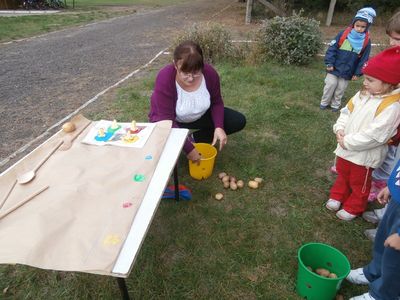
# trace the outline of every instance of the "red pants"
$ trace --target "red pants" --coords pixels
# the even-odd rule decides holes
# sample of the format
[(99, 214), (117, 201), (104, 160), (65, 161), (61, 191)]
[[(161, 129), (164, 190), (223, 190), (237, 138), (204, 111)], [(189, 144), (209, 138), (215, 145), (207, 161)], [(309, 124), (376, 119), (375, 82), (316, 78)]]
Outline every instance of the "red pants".
[(368, 202), (368, 197), (371, 186), (371, 177), (373, 168), (358, 165), (337, 156), (336, 165), (338, 175), (335, 182), (330, 191), (330, 198), (342, 202), (342, 208), (350, 214), (359, 215), (363, 213), (366, 210)]

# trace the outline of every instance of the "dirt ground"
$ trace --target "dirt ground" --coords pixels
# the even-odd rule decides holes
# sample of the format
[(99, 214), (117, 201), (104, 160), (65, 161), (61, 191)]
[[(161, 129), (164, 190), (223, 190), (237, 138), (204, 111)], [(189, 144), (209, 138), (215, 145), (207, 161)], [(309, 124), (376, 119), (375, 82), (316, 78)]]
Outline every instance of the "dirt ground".
[[(25, 108), (18, 111), (8, 112), (4, 103), (0, 105), (1, 123), (1, 128), (7, 124), (12, 124), (12, 120), (18, 118), (18, 125), (8, 125), (7, 130), (2, 129), (1, 138), (3, 142), (0, 148), (0, 172), (2, 172), (40, 144), (52, 134), (57, 131), (59, 127), (47, 133), (43, 138), (35, 140), (28, 148), (24, 146), (40, 135), (48, 128), (76, 109), (90, 98), (90, 96), (104, 90), (104, 86), (109, 86), (134, 70), (137, 64), (142, 65), (150, 60), (145, 55), (148, 48), (144, 48), (142, 58), (137, 58), (136, 65), (129, 62), (116, 68), (115, 78), (108, 78), (108, 82), (102, 75), (102, 71), (89, 63), (85, 65), (85, 69), (79, 71), (82, 78), (72, 78), (69, 86), (75, 86), (82, 89), (74, 89), (63, 90), (62, 86), (43, 86), (37, 89), (36, 99), (43, 93), (43, 100), (52, 91), (56, 97), (64, 96), (69, 99), (80, 99), (81, 102), (77, 101), (67, 102), (59, 101), (56, 106), (49, 102), (31, 103), (35, 100), (28, 97), (23, 100)], [(222, 0), (201, 0), (195, 2), (196, 8), (190, 10), (189, 6), (177, 7), (168, 11), (168, 27), (170, 36), (174, 30), (182, 30), (181, 24), (189, 24), (193, 19), (197, 22), (216, 22), (222, 24), (231, 31), (234, 40), (247, 40), (252, 38), (254, 33), (260, 28), (261, 20), (254, 20), (250, 25), (245, 25), (246, 4), (238, 1)], [(81, 113), (95, 113), (99, 109), (115, 98), (116, 89), (112, 89), (103, 95), (94, 103), (85, 108)], [(321, 26), (321, 30), (326, 41), (331, 39), (347, 25), (336, 22), (332, 27)], [(387, 43), (384, 27), (380, 26), (373, 26), (371, 30), (371, 38), (374, 43)], [(116, 7), (108, 6), (103, 9), (132, 11), (136, 14), (152, 14), (141, 7)], [(146, 76), (146, 69), (139, 74), (126, 81), (122, 85), (130, 84), (139, 77)], [(161, 57), (152, 64), (151, 68), (156, 68), (164, 63), (165, 57)], [(23, 43), (15, 43), (12, 50), (17, 52), (25, 46)], [(153, 42), (152, 48), (160, 47), (165, 44), (165, 38), (163, 42)], [(149, 31), (148, 38), (156, 38), (156, 28), (153, 32)], [(65, 38), (69, 38), (75, 34), (71, 29)], [(38, 122), (33, 122), (31, 116), (38, 115)], [(64, 66), (60, 66), (55, 72), (63, 72)], [(17, 133), (21, 135), (20, 139), (15, 138)], [(323, 14), (317, 17), (323, 20)], [(35, 40), (31, 43), (37, 43), (41, 40)], [(117, 52), (116, 48), (109, 51)], [(3, 49), (0, 44), (0, 54)], [(66, 83), (67, 78), (61, 78)], [(0, 98), (2, 98), (1, 89), (0, 90)], [(85, 94), (89, 89), (91, 93)], [(145, 41), (149, 44), (153, 41)], [(125, 60), (122, 56), (119, 60)], [(24, 81), (18, 84), (24, 85)], [(376, 51), (380, 48), (375, 46)], [(90, 86), (85, 85), (91, 82)], [(160, 10), (156, 7), (155, 11)], [(8, 72), (12, 72), (11, 68)]]

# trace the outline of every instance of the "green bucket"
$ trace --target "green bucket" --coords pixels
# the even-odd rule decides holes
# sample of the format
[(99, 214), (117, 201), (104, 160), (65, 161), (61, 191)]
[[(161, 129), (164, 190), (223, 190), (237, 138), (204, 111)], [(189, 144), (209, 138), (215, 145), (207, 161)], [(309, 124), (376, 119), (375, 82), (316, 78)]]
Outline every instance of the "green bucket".
[[(337, 292), (340, 288), (341, 283), (350, 271), (350, 264), (346, 256), (338, 250), (331, 246), (320, 243), (309, 243), (302, 246), (298, 251), (298, 267), (296, 291), (299, 295), (308, 300), (330, 300), (335, 298)], [(311, 267), (313, 271), (318, 268), (324, 268), (337, 275), (337, 278), (327, 278), (319, 275), (309, 270), (307, 267)]]

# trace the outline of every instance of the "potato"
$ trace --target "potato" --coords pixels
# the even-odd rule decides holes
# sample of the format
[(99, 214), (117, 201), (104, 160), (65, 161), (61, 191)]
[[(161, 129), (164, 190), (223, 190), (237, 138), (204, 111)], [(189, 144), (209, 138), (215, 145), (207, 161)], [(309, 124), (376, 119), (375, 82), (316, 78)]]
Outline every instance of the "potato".
[(221, 193), (216, 193), (215, 195), (215, 199), (220, 201), (221, 200), (223, 199), (224, 195)]
[(263, 182), (263, 179), (258, 177), (254, 178), (254, 182), (255, 181), (259, 183)]
[(232, 181), (230, 183), (230, 189), (233, 190), (237, 190), (237, 188), (238, 188), (236, 183)]
[(236, 183), (238, 188), (243, 188), (244, 184), (243, 180), (238, 180)]
[(67, 122), (62, 125), (62, 130), (67, 133), (72, 132), (76, 129), (75, 124), (71, 122)]
[(229, 178), (231, 178), (227, 175), (225, 175), (222, 179), (223, 182), (229, 182)]
[(227, 175), (225, 172), (222, 172), (218, 174), (218, 178), (222, 180), (223, 177)]
[(229, 188), (230, 187), (230, 183), (228, 181), (224, 181), (226, 182), (223, 182), (223, 187), (225, 188)]
[(335, 273), (331, 273), (327, 276), (330, 278), (337, 278), (337, 275)]
[(314, 271), (319, 275), (324, 277), (328, 277), (330, 273), (329, 271), (323, 268), (318, 268)]
[(230, 176), (229, 181), (231, 182), (235, 182), (236, 184), (237, 179), (236, 181), (236, 177), (232, 176)]
[(335, 300), (344, 300), (344, 299), (343, 295), (339, 294), (337, 294), (335, 298)]
[(253, 189), (257, 189), (259, 184), (257, 183), (259, 182), (253, 181), (249, 181), (248, 184), (249, 187)]

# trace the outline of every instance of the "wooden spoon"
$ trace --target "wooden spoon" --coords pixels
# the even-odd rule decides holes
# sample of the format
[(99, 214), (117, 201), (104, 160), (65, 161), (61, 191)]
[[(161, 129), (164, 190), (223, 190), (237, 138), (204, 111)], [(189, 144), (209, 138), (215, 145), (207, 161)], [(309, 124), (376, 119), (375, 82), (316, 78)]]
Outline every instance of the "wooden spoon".
[(50, 187), (48, 186), (44, 186), (44, 187), (37, 191), (33, 194), (23, 200), (14, 206), (5, 211), (4, 213), (0, 214), (0, 219), (4, 218), (6, 216), (14, 211), (21, 206), (25, 204), (38, 195)]
[(19, 176), (18, 175), (17, 182), (20, 184), (25, 184), (33, 180), (36, 175), (37, 170), (42, 166), (57, 149), (63, 144), (63, 140), (62, 140), (57, 143), (57, 144), (39, 163), (34, 169), (27, 172)]
[(88, 123), (83, 125), (84, 126), (72, 134), (64, 137), (64, 143), (60, 149), (61, 151), (65, 151), (69, 149), (72, 145), (72, 143), (77, 136), (79, 136), (91, 123), (91, 121), (88, 121)]

